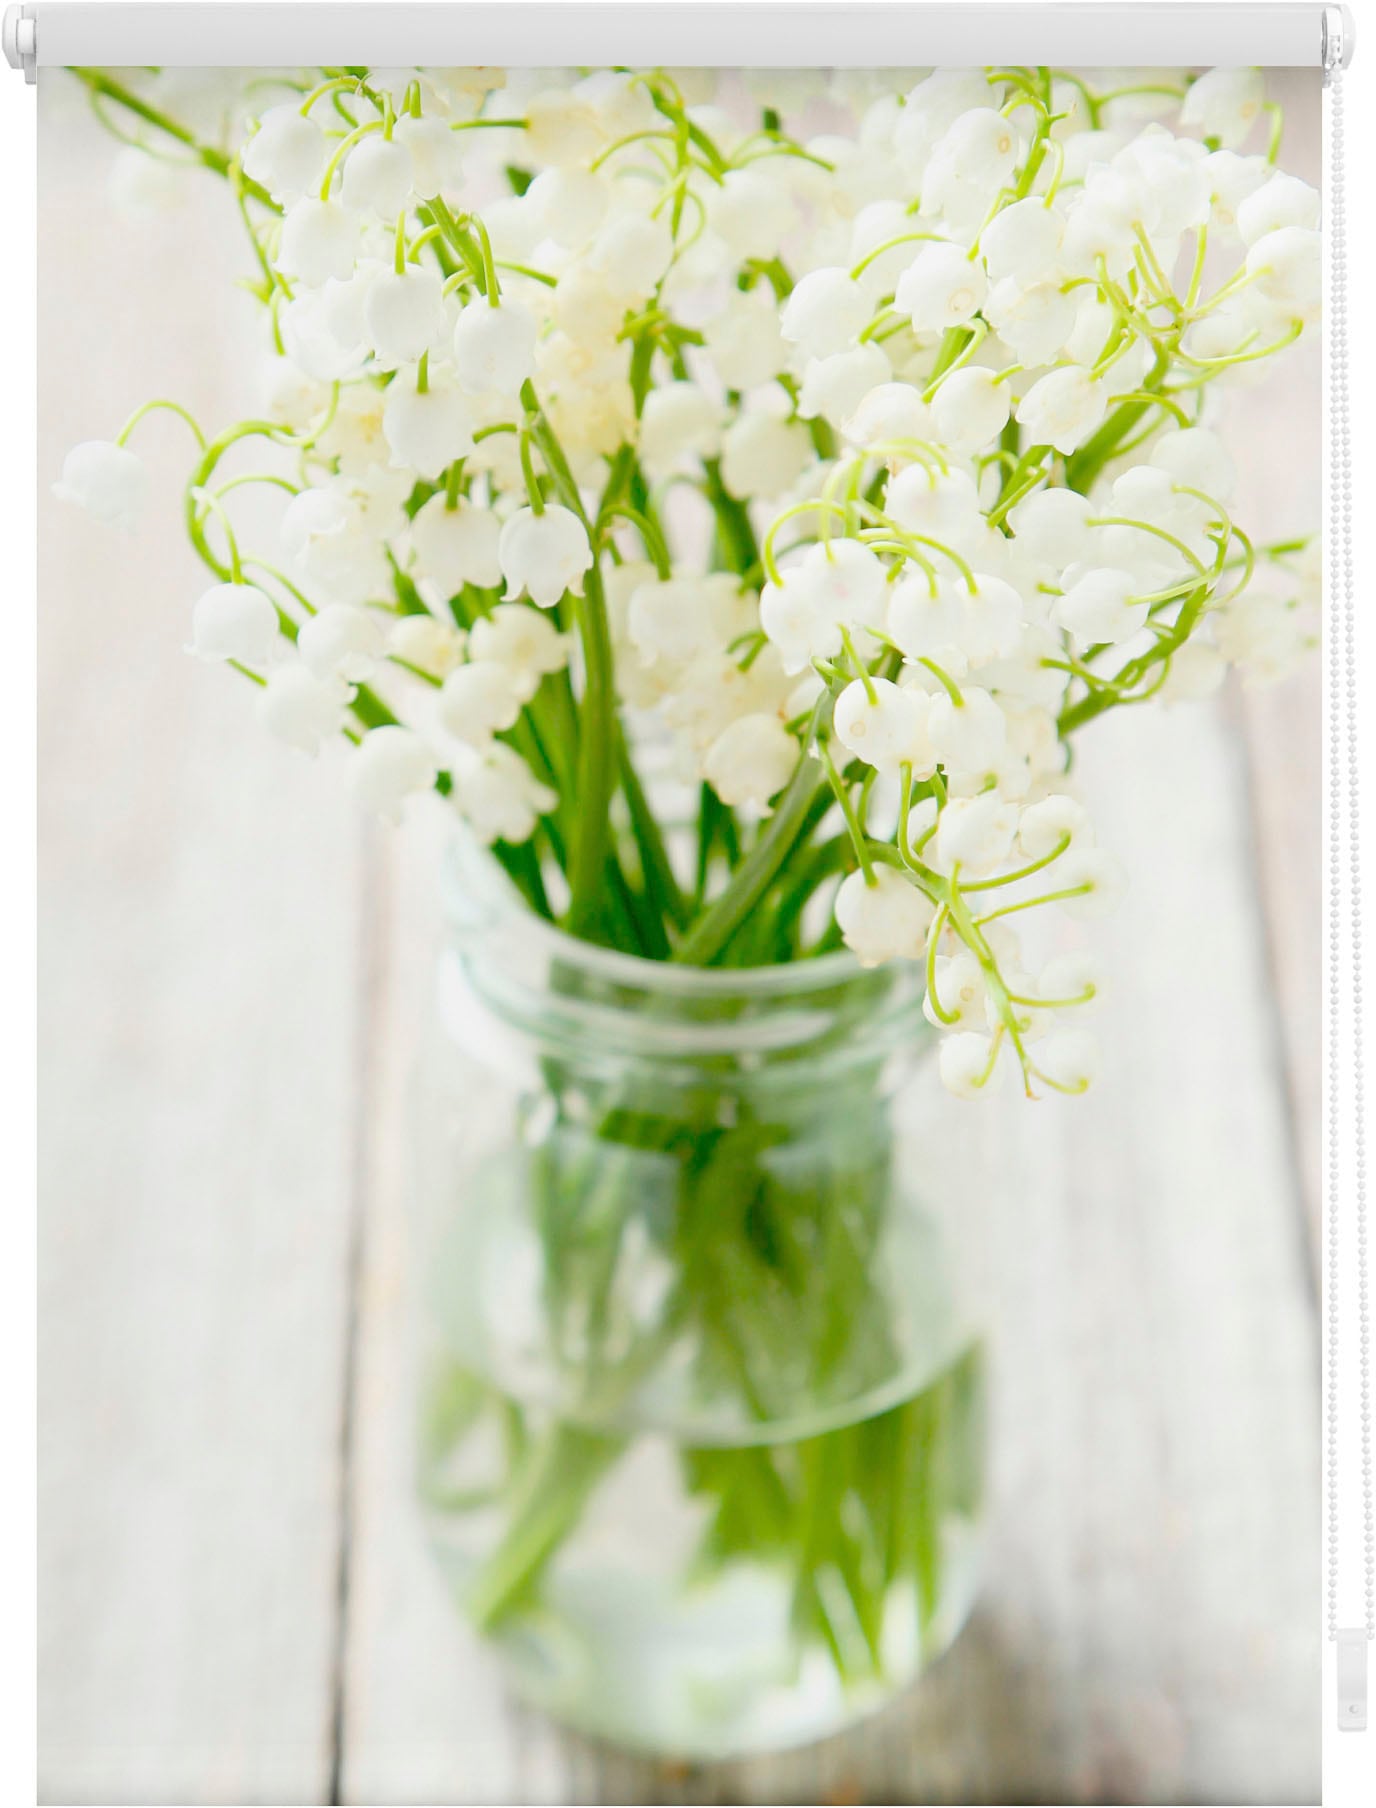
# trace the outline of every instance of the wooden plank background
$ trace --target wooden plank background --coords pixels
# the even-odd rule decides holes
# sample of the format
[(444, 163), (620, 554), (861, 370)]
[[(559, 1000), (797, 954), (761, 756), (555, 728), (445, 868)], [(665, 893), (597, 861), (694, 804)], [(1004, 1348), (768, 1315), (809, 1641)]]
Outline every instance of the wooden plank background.
[[(988, 1200), (997, 1350), (994, 1490), (986, 1587), (973, 1626), (920, 1689), (857, 1732), (795, 1754), (688, 1770), (639, 1762), (568, 1737), (514, 1703), (447, 1605), (410, 1504), (406, 1215), (407, 1108), (435, 947), (437, 818), (403, 838), (360, 824), (330, 770), (280, 752), (253, 723), (244, 691), (181, 654), (197, 569), (164, 520), (124, 542), (44, 502), (41, 631), (40, 1799), (49, 1802), (1260, 1802), (1317, 1800), (1319, 1769), (1317, 1338), (1311, 1222), (1318, 1191), (1318, 680), (1104, 724), (1084, 763), (1096, 805), (1136, 883), (1120, 915), (1094, 930), (1113, 981), (1104, 1021), (1108, 1073), (1089, 1101), (998, 1111), (988, 1121), (1002, 1183)], [(220, 419), (245, 406), (210, 347), (246, 345), (251, 315), (228, 288), (233, 239), (194, 208), (167, 226), (131, 227), (103, 206), (95, 140), (49, 85), (43, 97), (42, 471), (151, 393), (175, 393)], [(1318, 474), (1313, 362), (1291, 379), (1283, 469), (1265, 455), (1276, 415), (1250, 399), (1248, 493), (1279, 531), (1304, 522)], [(145, 441), (165, 496), (185, 463), (170, 419)], [(149, 281), (174, 301), (147, 313), (117, 303)], [(98, 331), (70, 306), (99, 273)]]

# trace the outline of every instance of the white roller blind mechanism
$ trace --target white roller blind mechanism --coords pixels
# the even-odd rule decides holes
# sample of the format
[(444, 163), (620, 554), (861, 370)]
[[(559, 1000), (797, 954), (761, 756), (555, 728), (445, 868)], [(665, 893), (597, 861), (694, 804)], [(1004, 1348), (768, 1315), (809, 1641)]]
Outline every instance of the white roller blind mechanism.
[(1332, 41), (1341, 40), (1344, 65), (1352, 52), (1352, 22), (1347, 8), (1308, 3), (1223, 4), (927, 5), (805, 3), (788, 7), (786, 32), (777, 6), (712, 0), (705, 4), (624, 5), (474, 4), (84, 4), (77, 0), (38, 1), (5, 11), (3, 38), (6, 59), (33, 80), (37, 68), (79, 65), (250, 66), (257, 64), (586, 66), (652, 64), (775, 67), (863, 67), (880, 58), (890, 65), (947, 66), (984, 61), (992, 44), (1008, 64), (1324, 66)]

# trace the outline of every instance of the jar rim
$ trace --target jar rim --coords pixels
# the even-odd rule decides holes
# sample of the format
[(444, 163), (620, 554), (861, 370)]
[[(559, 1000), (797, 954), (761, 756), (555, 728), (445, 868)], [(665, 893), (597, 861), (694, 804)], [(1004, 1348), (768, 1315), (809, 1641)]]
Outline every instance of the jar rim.
[(714, 968), (653, 959), (584, 940), (535, 914), (490, 851), (461, 829), (452, 835), (443, 863), (446, 918), (457, 931), (499, 927), (528, 941), (533, 953), (542, 952), (587, 975), (628, 989), (683, 997), (722, 998), (800, 996), (816, 991), (831, 991), (868, 972), (848, 949), (793, 962), (734, 968)]

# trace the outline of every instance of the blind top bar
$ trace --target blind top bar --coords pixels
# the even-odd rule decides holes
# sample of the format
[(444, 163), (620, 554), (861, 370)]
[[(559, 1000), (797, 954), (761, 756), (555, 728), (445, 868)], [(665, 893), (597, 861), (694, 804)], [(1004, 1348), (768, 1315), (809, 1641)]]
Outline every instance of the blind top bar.
[(926, 4), (912, 0), (799, 0), (796, 4), (703, 0), (692, 3), (547, 4), (531, 0), (427, 0), (423, 3), (273, 4), (250, 0), (162, 0), (158, 3), (92, 4), (84, 0), (32, 0), (6, 15), (6, 49), (13, 43), (15, 17), (25, 22), (23, 38), (38, 66), (297, 66), (301, 65), (583, 67), (612, 65), (778, 67), (964, 66), (989, 62), (1067, 66), (1322, 66), (1326, 28), (1352, 43), (1346, 9), (1303, 0), (1237, 5), (1170, 0), (1163, 4)]

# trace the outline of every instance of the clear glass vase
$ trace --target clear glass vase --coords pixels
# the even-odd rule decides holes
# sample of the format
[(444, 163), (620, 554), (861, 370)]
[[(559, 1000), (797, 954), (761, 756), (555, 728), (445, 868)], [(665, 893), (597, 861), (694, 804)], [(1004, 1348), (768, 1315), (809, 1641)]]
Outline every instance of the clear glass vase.
[(420, 1175), (423, 1347), (419, 1488), (435, 1548), (461, 1609), (499, 1652), (517, 1689), (564, 1722), (629, 1747), (704, 1759), (820, 1738), (892, 1698), (956, 1637), (976, 1590), (984, 1459), (983, 1352), (961, 1273), (977, 1250), (977, 1123), (939, 1088), (915, 972), (863, 971), (845, 953), (774, 969), (696, 969), (641, 960), (574, 941), (531, 915), (483, 856), (458, 848), (448, 876), (451, 936), (440, 965), (437, 1049), (426, 1065)]

